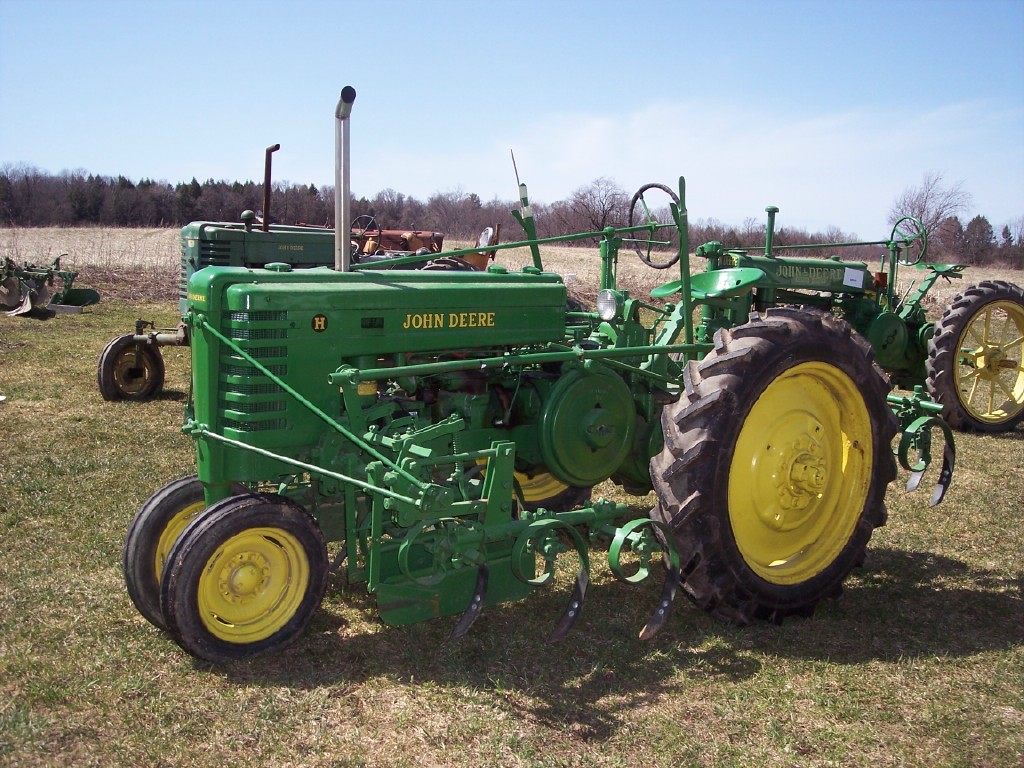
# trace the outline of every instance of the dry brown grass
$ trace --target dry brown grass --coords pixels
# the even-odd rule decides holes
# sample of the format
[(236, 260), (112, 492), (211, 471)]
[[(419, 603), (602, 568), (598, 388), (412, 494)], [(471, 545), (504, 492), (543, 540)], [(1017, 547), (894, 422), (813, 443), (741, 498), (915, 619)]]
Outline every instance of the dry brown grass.
[[(62, 267), (79, 272), (78, 285), (96, 288), (104, 298), (131, 301), (154, 301), (177, 298), (180, 262), (179, 229), (51, 228), (0, 229), (0, 258), (7, 256), (19, 263), (49, 264), (55, 256), (63, 254)], [(601, 264), (597, 246), (544, 246), (542, 253), (545, 269), (569, 276), (568, 283), (576, 296), (591, 302), (599, 284)], [(657, 271), (642, 263), (628, 246), (621, 250), (617, 273), (618, 285), (635, 296), (647, 297), (652, 288), (678, 277), (678, 267)], [(924, 302), (929, 315), (938, 318), (954, 296), (969, 285), (985, 279), (1007, 279), (1020, 283), (1019, 271), (995, 267), (971, 267), (961, 280), (939, 280)], [(498, 250), (495, 262), (516, 271), (533, 263), (528, 249)], [(897, 285), (901, 292), (909, 292), (924, 273), (912, 268), (901, 268)], [(704, 261), (695, 257), (691, 259), (691, 272), (703, 271)], [(471, 247), (472, 243), (449, 241), (449, 248)]]
[[(95, 359), (110, 337), (127, 332), (139, 314), (167, 327), (177, 320), (175, 275), (160, 303), (130, 303), (109, 297), (83, 314), (43, 320), (0, 317), (0, 426), (0, 536), (0, 766), (196, 765), (393, 766), (580, 766), (928, 766), (1017, 768), (1024, 759), (1024, 534), (1019, 517), (1024, 490), (1024, 432), (995, 436), (958, 436), (958, 471), (946, 502), (930, 510), (923, 492), (907, 496), (896, 482), (888, 491), (889, 524), (875, 534), (865, 567), (852, 577), (842, 600), (827, 603), (810, 619), (738, 629), (723, 627), (680, 598), (665, 630), (648, 644), (634, 638), (658, 598), (658, 584), (626, 587), (612, 580), (595, 554), (592, 587), (577, 629), (559, 646), (542, 642), (566, 600), (566, 579), (522, 601), (488, 610), (465, 639), (446, 643), (450, 619), (397, 628), (383, 627), (365, 590), (334, 576), (323, 604), (303, 638), (278, 654), (215, 668), (189, 658), (134, 610), (124, 588), (119, 560), (125, 529), (146, 496), (171, 479), (194, 470), (194, 445), (179, 429), (189, 376), (188, 350), (167, 349), (168, 382), (164, 397), (147, 403), (104, 403), (96, 392)], [(68, 265), (88, 275), (108, 274), (115, 291), (163, 266), (177, 275), (177, 232), (166, 232), (167, 254), (150, 264), (118, 263), (114, 234), (82, 233), (95, 248), (74, 245), (70, 230), (57, 232), (50, 247), (43, 229), (30, 254), (24, 230), (17, 234), (23, 260), (44, 261), (48, 249), (69, 251)], [(549, 266), (595, 285), (599, 260), (589, 249), (551, 249)], [(597, 492), (627, 502), (641, 515), (650, 504), (604, 483)], [(640, 282), (644, 268), (625, 254), (620, 275)], [(107, 263), (92, 265), (88, 257), (106, 252)]]

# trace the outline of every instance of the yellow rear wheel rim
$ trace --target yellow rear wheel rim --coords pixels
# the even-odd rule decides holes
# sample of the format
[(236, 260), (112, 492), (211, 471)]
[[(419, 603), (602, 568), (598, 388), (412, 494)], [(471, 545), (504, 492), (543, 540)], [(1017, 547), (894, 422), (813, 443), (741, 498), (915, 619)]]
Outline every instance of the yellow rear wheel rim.
[[(524, 472), (514, 471), (514, 478), (522, 493), (524, 503), (531, 504), (541, 502), (551, 499), (569, 489), (569, 485), (557, 479), (551, 472), (541, 471), (531, 475)], [(482, 466), (486, 466), (486, 460), (480, 459), (476, 462)]]
[(998, 301), (987, 305), (971, 319), (961, 335), (958, 346), (960, 353), (954, 372), (957, 389), (962, 405), (971, 416), (980, 422), (999, 423), (1015, 417), (1024, 409), (1024, 308), (1012, 301)]
[(550, 473), (546, 472), (541, 472), (529, 477), (525, 473), (515, 472), (515, 478), (523, 492), (523, 498), (526, 503), (534, 503), (550, 499), (567, 490), (569, 486), (559, 480)]
[(729, 518), (736, 544), (747, 565), (761, 578), (775, 585), (799, 584), (821, 573), (837, 558), (853, 534), (870, 492), (873, 457), (872, 422), (862, 395), (853, 380), (840, 369), (822, 362), (809, 362), (794, 366), (772, 381), (756, 401), (740, 431), (730, 467), (728, 487)]
[(270, 637), (285, 626), (299, 608), (310, 582), (310, 566), (303, 547), (296, 537), (283, 529), (265, 527), (249, 529), (225, 541), (207, 562), (201, 575), (198, 591), (198, 606), (202, 623), (216, 638), (233, 643), (253, 643)]

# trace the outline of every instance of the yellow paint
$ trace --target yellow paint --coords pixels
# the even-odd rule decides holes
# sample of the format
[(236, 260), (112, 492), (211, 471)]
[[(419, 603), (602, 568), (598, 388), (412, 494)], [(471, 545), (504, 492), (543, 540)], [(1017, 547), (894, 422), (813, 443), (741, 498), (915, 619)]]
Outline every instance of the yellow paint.
[(873, 453), (872, 420), (855, 382), (842, 371), (824, 362), (810, 362), (794, 366), (772, 381), (753, 405), (741, 429), (730, 464), (728, 487), (729, 517), (735, 542), (746, 563), (758, 576), (775, 585), (799, 584), (821, 573), (836, 559), (852, 537), (867, 501), (872, 482)]
[(474, 312), (455, 312), (407, 313), (402, 324), (402, 329), (409, 330), (452, 329), (484, 327), (495, 327), (495, 312)]

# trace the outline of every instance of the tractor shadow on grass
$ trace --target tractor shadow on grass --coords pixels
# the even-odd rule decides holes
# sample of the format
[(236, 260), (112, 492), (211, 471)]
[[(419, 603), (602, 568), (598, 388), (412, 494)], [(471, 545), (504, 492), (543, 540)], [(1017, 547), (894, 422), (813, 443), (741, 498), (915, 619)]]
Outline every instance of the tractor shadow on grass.
[(812, 619), (787, 623), (781, 635), (775, 635), (771, 628), (753, 628), (754, 647), (766, 652), (791, 657), (824, 660), (842, 664), (856, 664), (868, 661), (894, 661), (910, 658), (959, 657), (1024, 646), (1024, 570), (1013, 574), (976, 567), (930, 552), (871, 548), (864, 568), (857, 571), (847, 581), (842, 598), (822, 604)]
[(681, 596), (665, 629), (648, 643), (636, 638), (658, 596), (660, 584), (625, 585), (608, 578), (595, 580), (576, 628), (559, 644), (544, 642), (564, 606), (567, 579), (522, 601), (488, 609), (466, 637), (453, 642), (446, 639), (456, 621), (453, 617), (404, 627), (383, 627), (375, 617), (375, 602), (358, 587), (343, 587), (338, 580), (329, 589), (325, 604), (300, 640), (276, 654), (218, 668), (236, 683), (315, 689), (326, 686), (344, 695), (370, 680), (386, 679), (411, 689), (426, 683), (453, 691), (485, 691), (514, 716), (556, 729), (572, 731), (583, 740), (608, 738), (629, 722), (630, 713), (665, 696), (686, 696), (693, 688), (744, 683), (778, 658), (854, 665), (871, 661), (900, 662), (910, 658), (959, 657), (1024, 645), (1024, 573), (1012, 578), (931, 553), (872, 549), (867, 565), (850, 579), (843, 598), (823, 603), (813, 618), (788, 620), (780, 626), (761, 624), (740, 628), (719, 625)]

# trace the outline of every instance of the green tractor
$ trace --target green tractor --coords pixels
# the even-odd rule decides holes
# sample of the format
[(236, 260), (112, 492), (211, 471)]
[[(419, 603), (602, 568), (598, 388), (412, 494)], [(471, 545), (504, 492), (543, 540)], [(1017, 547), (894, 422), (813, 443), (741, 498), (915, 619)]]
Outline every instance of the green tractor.
[[(778, 246), (773, 243), (777, 208), (769, 205), (764, 249), (726, 248), (713, 241), (696, 248), (696, 256), (706, 258), (706, 270), (690, 279), (693, 297), (703, 310), (697, 339), (709, 341), (717, 329), (741, 324), (749, 312), (783, 304), (797, 304), (833, 312), (846, 320), (872, 344), (876, 360), (899, 388), (923, 387), (942, 408), (942, 417), (954, 428), (967, 431), (1000, 432), (1014, 429), (1024, 418), (1024, 290), (1001, 279), (983, 281), (958, 295), (936, 324), (928, 320), (922, 301), (938, 279), (961, 279), (965, 265), (927, 263), (927, 233), (920, 221), (908, 216), (897, 221), (887, 240), (861, 242)], [(667, 209), (654, 203), (653, 194), (679, 202), (672, 190), (658, 183), (642, 187), (631, 201), (629, 223), (655, 219), (654, 211)], [(651, 239), (633, 244), (641, 259), (653, 267), (664, 268), (674, 263), (663, 242)], [(877, 271), (870, 272), (865, 263), (843, 260), (835, 253), (867, 246), (882, 246), (882, 258)], [(898, 268), (911, 267), (924, 274), (915, 286), (899, 294)], [(653, 296), (665, 298), (680, 290), (678, 284), (672, 283), (655, 290)], [(827, 259), (793, 257), (799, 252), (819, 252), (825, 250), (835, 252)]]
[[(187, 285), (192, 273), (209, 266), (233, 266), (259, 268), (271, 263), (286, 263), (297, 269), (336, 265), (336, 230), (316, 226), (271, 224), (270, 217), (272, 154), (280, 149), (280, 143), (266, 148), (263, 209), (260, 216), (250, 210), (242, 212), (240, 222), (193, 222), (182, 228), (179, 297), (181, 313), (187, 312)], [(159, 396), (164, 386), (165, 368), (161, 348), (167, 346), (189, 346), (189, 328), (183, 322), (172, 328), (157, 328), (155, 322), (139, 318), (136, 322), (134, 333), (119, 335), (108, 342), (97, 359), (97, 383), (101, 396), (108, 401), (145, 401)], [(433, 231), (383, 229), (372, 215), (363, 215), (352, 220), (349, 228), (352, 258), (356, 264), (398, 259), (418, 253), (439, 253), (443, 245), (443, 233)]]
[[(629, 583), (644, 580), (662, 563), (666, 581), (641, 637), (649, 638), (664, 625), (679, 590), (716, 617), (737, 623), (809, 614), (822, 599), (836, 595), (886, 515), (883, 497), (901, 462), (915, 488), (930, 460), (934, 429), (946, 441), (933, 504), (942, 499), (953, 470), (952, 436), (924, 391), (895, 396), (866, 336), (841, 316), (849, 292), (882, 308), (866, 268), (827, 261), (840, 282), (818, 282), (806, 292), (768, 282), (769, 269), (726, 262), (713, 245), (699, 251), (715, 269), (692, 277), (683, 179), (664, 224), (649, 212), (633, 225), (546, 239), (538, 239), (524, 184), (516, 217), (527, 237), (495, 248), (529, 248), (533, 263), (515, 272), (496, 264), (481, 270), (412, 268), (432, 255), (406, 257), (399, 270), (384, 262), (298, 270), (284, 261), (257, 268), (210, 266), (190, 275), (183, 318), (190, 338), (193, 381), (182, 430), (196, 441), (197, 474), (173, 481), (147, 499), (129, 527), (123, 554), (128, 593), (141, 613), (191, 654), (215, 663), (272, 651), (298, 638), (322, 600), (331, 572), (343, 570), (348, 583), (364, 582), (389, 626), (457, 615), (451, 635), (462, 636), (485, 609), (552, 583), (560, 556), (569, 553), (575, 573), (569, 600), (548, 639), (564, 638), (580, 614), (588, 590), (592, 544), (603, 546), (613, 575)], [(562, 276), (545, 271), (540, 250), (552, 242), (599, 240), (602, 268), (595, 310), (569, 302)], [(656, 291), (657, 303), (619, 288), (615, 279), (622, 245), (639, 248), (645, 261), (671, 241), (680, 276)], [(593, 498), (592, 487), (609, 480), (638, 497), (656, 491), (651, 515), (636, 517), (623, 503)], [(899, 234), (883, 244), (900, 261), (918, 240)], [(444, 260), (474, 257), (472, 249), (443, 254)]]

